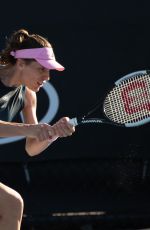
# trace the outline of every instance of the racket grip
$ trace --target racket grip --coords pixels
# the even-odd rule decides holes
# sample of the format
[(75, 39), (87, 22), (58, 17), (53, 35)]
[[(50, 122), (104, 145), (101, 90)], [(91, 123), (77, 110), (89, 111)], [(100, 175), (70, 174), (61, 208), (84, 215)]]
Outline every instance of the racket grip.
[(77, 118), (73, 118), (69, 120), (69, 123), (74, 126), (77, 126), (78, 125)]

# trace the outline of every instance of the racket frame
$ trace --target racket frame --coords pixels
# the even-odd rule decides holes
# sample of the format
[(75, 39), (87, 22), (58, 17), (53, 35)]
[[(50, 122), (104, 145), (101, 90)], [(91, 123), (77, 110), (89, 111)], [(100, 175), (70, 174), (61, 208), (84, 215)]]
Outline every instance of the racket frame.
[[(122, 83), (122, 82), (131, 78), (133, 78), (140, 75), (150, 75), (150, 70), (139, 70), (141, 71), (136, 71), (129, 74), (125, 75), (121, 78), (117, 80), (114, 84), (116, 85), (114, 86), (120, 86), (118, 85)], [(145, 124), (150, 122), (150, 118), (146, 118), (142, 120), (137, 122), (131, 123), (126, 123), (122, 126), (129, 127), (136, 127), (141, 126)], [(104, 112), (104, 114), (107, 118), (108, 119), (110, 118), (108, 117), (107, 116)]]
[[(150, 122), (150, 117), (137, 122), (131, 123), (133, 122), (125, 123), (120, 123), (112, 121), (105, 113), (104, 104), (103, 102), (103, 114), (105, 117), (105, 119), (97, 118), (87, 118), (86, 116), (80, 117), (75, 117), (69, 120), (69, 123), (74, 126), (76, 126), (82, 124), (108, 124), (123, 127), (136, 127), (141, 126), (145, 124)], [(119, 86), (122, 82), (130, 78), (133, 78), (137, 76), (137, 77), (141, 75), (150, 75), (150, 70), (139, 70), (141, 71), (136, 71), (126, 75), (119, 79), (114, 83), (115, 86)]]

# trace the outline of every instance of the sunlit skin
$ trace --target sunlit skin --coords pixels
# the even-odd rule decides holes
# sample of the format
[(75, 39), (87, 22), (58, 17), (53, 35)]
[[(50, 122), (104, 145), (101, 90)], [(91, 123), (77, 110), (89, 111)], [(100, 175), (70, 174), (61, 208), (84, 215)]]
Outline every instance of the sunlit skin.
[(49, 80), (50, 78), (50, 71), (39, 64), (38, 62), (34, 61), (28, 64), (26, 64), (24, 60), (20, 59), (18, 59), (16, 64), (14, 68), (13, 66), (11, 72), (7, 71), (7, 77), (1, 79), (3, 82), (9, 86), (15, 86), (24, 85), (30, 89), (35, 92), (38, 92), (41, 87), (43, 86), (44, 82)]
[[(8, 42), (5, 49), (2, 52), (0, 56), (1, 65), (0, 66), (0, 79), (2, 90), (6, 88), (3, 85), (7, 87), (13, 87), (26, 86), (25, 91), (23, 107), (22, 112), (23, 122), (18, 122), (0, 120), (0, 137), (6, 137), (21, 136), (25, 137), (25, 149), (28, 155), (32, 157), (36, 155), (40, 154), (46, 149), (55, 141), (59, 138), (62, 138), (70, 136), (75, 132), (75, 127), (69, 123), (69, 117), (64, 116), (57, 121), (53, 124), (43, 123), (38, 123), (38, 119), (36, 114), (37, 110), (37, 98), (36, 94), (40, 89), (46, 81), (50, 80), (50, 69), (60, 66), (58, 62), (55, 66), (48, 65), (49, 70), (45, 68), (36, 61), (29, 58), (35, 58), (32, 54), (26, 57), (27, 59), (23, 59), (23, 57), (18, 58), (18, 57), (12, 55), (12, 51), (17, 51), (19, 46), (23, 49), (32, 49), (32, 47), (51, 47), (48, 41), (42, 37), (36, 34), (30, 35), (27, 30), (21, 29), (13, 34)], [(20, 194), (2, 183), (0, 183), (0, 230), (20, 230), (21, 228), (22, 217), (24, 208), (24, 203), (22, 198)], [(51, 60), (49, 56), (47, 60)], [(12, 89), (8, 88), (8, 92)], [(60, 68), (55, 69), (60, 71)], [(40, 53), (40, 60), (42, 57)], [(47, 153), (50, 154), (51, 150)]]
[(21, 77), (21, 84), (23, 84), (27, 86), (27, 87), (35, 92), (38, 92), (41, 87), (43, 86), (44, 82), (49, 80), (50, 78), (50, 71), (42, 66), (38, 63), (33, 61), (34, 62), (32, 62), (20, 71)]
[[(23, 59), (17, 59), (15, 66), (9, 65), (0, 72), (0, 79), (3, 84), (10, 87), (15, 86), (26, 85), (26, 90), (24, 107), (22, 113), (23, 113), (24, 123), (19, 123), (0, 121), (0, 136), (3, 137), (17, 136), (20, 135), (26, 137), (26, 142), (25, 147), (26, 151), (30, 156), (34, 156), (42, 152), (55, 140), (60, 137), (66, 137), (71, 135), (76, 130), (73, 126), (69, 124), (69, 117), (63, 117), (54, 124), (53, 125), (47, 124), (38, 124), (36, 113), (37, 103), (36, 92), (38, 92), (45, 82), (50, 79), (50, 71), (39, 64), (35, 60), (27, 64)], [(0, 184), (0, 229), (7, 230), (20, 230), (21, 226), (24, 205), (22, 197), (14, 190), (1, 183)]]
[[(51, 141), (56, 139), (59, 137), (66, 137), (71, 135), (76, 130), (73, 126), (69, 124), (69, 117), (64, 117), (59, 120), (54, 124), (52, 126), (48, 124), (39, 124), (36, 115), (36, 109), (37, 105), (36, 92), (38, 92), (45, 82), (50, 79), (50, 71), (42, 66), (36, 61), (31, 61), (30, 63), (26, 63), (24, 59), (17, 59), (15, 66), (9, 66), (4, 70), (3, 75), (0, 71), (0, 76), (1, 80), (5, 85), (10, 86), (14, 86), (25, 85), (26, 87), (25, 103), (23, 111), (24, 120), (25, 124), (32, 124), (28, 127), (21, 127), (19, 123), (18, 128), (14, 133), (15, 126), (11, 131), (10, 127), (12, 127), (12, 123), (8, 124), (10, 125), (8, 132), (7, 131), (6, 123), (2, 122), (0, 126), (0, 133), (4, 136), (22, 135), (23, 130), (23, 136), (25, 132), (26, 140), (26, 150), (28, 154), (32, 156), (38, 154), (44, 150), (48, 145)], [(2, 124), (5, 124), (4, 128)], [(22, 133), (17, 133), (20, 131)]]

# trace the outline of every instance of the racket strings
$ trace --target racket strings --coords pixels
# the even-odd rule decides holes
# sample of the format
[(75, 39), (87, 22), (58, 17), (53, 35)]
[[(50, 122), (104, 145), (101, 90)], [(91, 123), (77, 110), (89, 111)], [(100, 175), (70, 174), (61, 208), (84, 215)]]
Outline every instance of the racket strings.
[(125, 123), (130, 123), (137, 122), (150, 117), (150, 79), (149, 75), (143, 75), (141, 76), (137, 76), (127, 79), (126, 79), (116, 86), (113, 89), (107, 96), (104, 102), (104, 111), (107, 117), (111, 120), (115, 122), (124, 124)]

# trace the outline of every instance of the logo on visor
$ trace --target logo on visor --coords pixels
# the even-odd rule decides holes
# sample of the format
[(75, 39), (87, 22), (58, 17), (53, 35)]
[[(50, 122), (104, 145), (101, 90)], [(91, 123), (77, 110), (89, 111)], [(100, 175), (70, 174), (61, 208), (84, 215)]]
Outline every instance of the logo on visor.
[[(39, 122), (40, 123), (50, 123), (52, 121), (56, 114), (58, 110), (59, 104), (59, 98), (57, 92), (50, 82), (46, 82), (43, 87), (43, 89), (45, 92), (48, 99), (48, 103), (49, 105), (46, 112), (43, 116)], [(24, 137), (8, 137), (6, 138), (0, 138), (0, 145), (6, 144), (18, 141), (24, 139)]]

